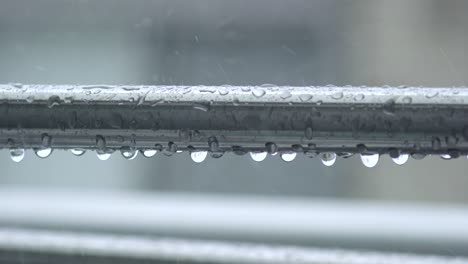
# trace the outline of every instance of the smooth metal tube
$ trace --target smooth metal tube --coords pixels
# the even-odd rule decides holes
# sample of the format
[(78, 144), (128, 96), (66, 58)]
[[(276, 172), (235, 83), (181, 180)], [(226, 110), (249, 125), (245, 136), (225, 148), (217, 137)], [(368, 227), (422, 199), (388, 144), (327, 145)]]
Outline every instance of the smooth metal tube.
[(208, 150), (212, 152), (233, 151), (240, 154), (250, 151), (286, 152), (291, 151), (313, 154), (317, 152), (331, 151), (341, 153), (389, 153), (394, 156), (401, 153), (420, 154), (447, 154), (453, 157), (468, 154), (468, 88), (373, 87), (280, 87), (272, 85), (252, 86), (119, 86), (97, 85), (35, 85), (8, 84), (0, 86), (0, 148), (83, 148), (104, 151), (122, 148), (147, 149), (164, 149), (169, 153), (179, 150)]

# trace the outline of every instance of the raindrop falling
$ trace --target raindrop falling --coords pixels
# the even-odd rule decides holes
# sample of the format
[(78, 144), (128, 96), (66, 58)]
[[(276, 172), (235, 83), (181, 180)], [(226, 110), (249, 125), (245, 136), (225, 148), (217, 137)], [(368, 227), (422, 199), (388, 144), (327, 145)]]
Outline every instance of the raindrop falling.
[(326, 153), (321, 153), (321, 159), (322, 163), (326, 166), (332, 166), (336, 161), (337, 156), (336, 153), (330, 152), (324, 152)]
[(149, 158), (153, 157), (158, 151), (154, 149), (143, 149), (145, 150), (140, 150), (141, 153), (144, 157)]
[(369, 155), (361, 154), (361, 160), (364, 166), (371, 168), (376, 166), (379, 160), (379, 154), (377, 153)]
[(35, 154), (40, 158), (45, 158), (49, 157), (52, 152), (52, 148), (43, 148), (39, 149), (34, 149)]
[(255, 97), (260, 97), (264, 96), (266, 92), (262, 89), (259, 89), (257, 88), (253, 90), (252, 93)]
[(81, 156), (85, 154), (84, 153), (87, 151), (85, 149), (77, 148), (75, 149), (70, 149), (70, 151), (73, 155), (77, 156)]
[(294, 160), (297, 154), (298, 153), (292, 152), (288, 153), (282, 153), (280, 156), (282, 160), (286, 162), (290, 162)]
[(250, 154), (251, 158), (255, 161), (260, 162), (264, 160), (265, 160), (266, 157), (268, 153), (266, 152), (250, 152)]
[(99, 160), (100, 160), (104, 161), (109, 159), (112, 153), (103, 152), (99, 151), (96, 152), (96, 153)]
[(409, 154), (401, 154), (396, 158), (392, 158), (393, 162), (398, 165), (402, 165), (406, 163), (407, 162), (409, 158)]
[(14, 162), (18, 162), (22, 161), (25, 155), (25, 150), (23, 149), (10, 149), (10, 154), (11, 158)]
[(119, 151), (121, 151), (121, 155), (126, 159), (128, 160), (132, 160), (135, 159), (138, 154), (138, 151), (135, 150), (130, 148), (123, 148)]
[(208, 154), (208, 152), (206, 151), (198, 151), (194, 152), (191, 152), (190, 156), (194, 162), (199, 163), (203, 162), (206, 158)]

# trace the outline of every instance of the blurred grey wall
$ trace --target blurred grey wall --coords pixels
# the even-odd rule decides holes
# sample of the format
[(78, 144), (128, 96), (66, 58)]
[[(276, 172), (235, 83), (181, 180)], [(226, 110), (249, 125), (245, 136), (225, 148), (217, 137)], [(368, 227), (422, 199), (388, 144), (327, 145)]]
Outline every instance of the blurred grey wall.
[[(467, 84), (468, 2), (461, 0), (372, 1), (368, 0), (342, 1), (315, 0), (231, 1), (198, 0), (194, 1), (56, 0), (1, 0), (0, 5), (0, 83), (16, 82), (31, 83), (183, 84), (187, 85), (208, 84), (255, 84), (272, 83), (280, 85), (386, 85), (462, 86)], [(209, 160), (202, 164), (194, 164), (186, 154), (167, 157), (160, 155), (151, 159), (140, 157), (128, 162), (116, 153), (107, 162), (98, 161), (93, 152), (79, 158), (62, 151), (57, 151), (44, 161), (29, 152), (22, 163), (11, 162), (5, 149), (0, 154), (0, 184), (5, 184), (81, 189), (179, 190), (201, 192), (239, 193), (317, 197), (332, 197), (468, 203), (468, 162), (464, 157), (453, 161), (443, 161), (436, 157), (418, 161), (411, 160), (401, 168), (384, 156), (376, 168), (366, 169), (357, 157), (338, 161), (333, 168), (323, 167), (319, 160), (299, 157), (292, 163), (284, 163), (277, 157), (269, 157), (265, 162), (255, 163), (246, 156), (227, 155), (219, 160)]]

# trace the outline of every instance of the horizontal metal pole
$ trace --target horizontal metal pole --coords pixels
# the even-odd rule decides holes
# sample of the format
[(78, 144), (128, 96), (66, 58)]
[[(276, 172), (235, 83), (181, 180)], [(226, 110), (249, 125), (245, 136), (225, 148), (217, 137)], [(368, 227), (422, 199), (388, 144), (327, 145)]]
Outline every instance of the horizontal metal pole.
[(120, 86), (98, 85), (36, 85), (9, 84), (0, 86), (0, 148), (82, 148), (108, 152), (121, 148), (165, 150), (169, 154), (178, 150), (205, 150), (215, 153), (231, 151), (241, 154), (251, 151), (288, 152), (303, 152), (313, 155), (318, 152), (361, 153), (389, 153), (396, 156), (401, 153), (420, 154), (447, 154), (453, 158), (468, 153), (468, 88), (373, 87), (280, 87), (272, 85), (254, 86)]
[(328, 199), (312, 199), (248, 196), (152, 192), (151, 193), (91, 191), (81, 192), (66, 190), (19, 188), (9, 186), (0, 189), (0, 223), (1, 227), (18, 227), (109, 232), (149, 235), (161, 234), (172, 237), (197, 238), (237, 241), (249, 241), (267, 243), (295, 244), (394, 251), (464, 255), (468, 255), (468, 208), (463, 206), (445, 205), (431, 205), (375, 202), (359, 200), (349, 201)]
[(61, 255), (65, 261), (67, 256), (74, 256), (88, 263), (103, 263), (101, 258), (114, 258), (112, 264), (116, 260), (126, 259), (129, 264), (139, 260), (149, 264), (159, 260), (163, 263), (256, 263), (278, 263), (291, 264), (295, 263), (363, 264), (418, 264), (422, 263), (429, 264), (455, 264), (468, 263), (468, 259), (460, 258), (417, 255), (351, 251), (341, 250), (270, 246), (251, 244), (245, 244), (169, 239), (154, 239), (138, 237), (104, 235), (100, 234), (91, 234), (9, 229), (0, 229), (0, 258), (2, 258), (2, 250), (8, 250), (9, 255), (17, 255), (12, 259), (3, 259), (11, 263), (24, 263), (20, 255), (30, 253), (48, 254), (51, 260)]

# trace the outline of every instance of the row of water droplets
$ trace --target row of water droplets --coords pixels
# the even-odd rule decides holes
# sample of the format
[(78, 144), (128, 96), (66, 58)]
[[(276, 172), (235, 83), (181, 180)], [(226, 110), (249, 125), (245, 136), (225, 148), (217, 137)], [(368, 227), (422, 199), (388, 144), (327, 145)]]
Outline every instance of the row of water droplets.
[[(284, 152), (284, 153), (261, 151), (257, 151), (253, 152), (249, 152), (250, 156), (253, 161), (260, 162), (264, 161), (268, 155), (274, 156), (279, 155), (282, 160), (286, 162), (291, 162), (296, 158), (297, 154), (296, 152)], [(122, 148), (120, 151), (123, 157), (128, 160), (132, 160), (136, 158), (140, 152), (145, 158), (150, 158), (156, 155), (160, 151), (155, 149), (143, 149), (139, 150), (128, 148)], [(323, 165), (328, 166), (335, 165), (338, 155), (333, 152), (323, 152), (319, 154), (307, 155), (307, 156), (312, 157), (319, 156)], [(361, 160), (364, 166), (371, 168), (376, 166), (380, 158), (380, 154), (374, 153), (376, 154), (360, 154)], [(209, 152), (204, 150), (202, 151), (191, 151), (190, 154), (192, 160), (196, 163), (200, 163), (207, 159)], [(25, 156), (25, 149), (17, 148), (12, 148), (10, 152), (11, 159), (15, 162), (19, 162), (23, 160)], [(398, 165), (404, 165), (409, 159), (410, 154), (400, 154), (396, 156), (390, 155), (394, 163)], [(34, 149), (35, 154), (40, 158), (47, 158), (52, 154), (53, 150), (52, 148), (43, 148), (39, 149)], [(106, 160), (110, 158), (112, 154), (112, 151), (104, 151), (96, 150), (97, 157), (101, 160)], [(68, 150), (75, 156), (81, 156), (86, 153), (86, 149), (76, 148)], [(445, 155), (441, 155), (441, 159), (449, 159), (452, 157)], [(353, 154), (348, 153), (342, 157), (347, 158)], [(221, 156), (211, 155), (212, 157), (217, 158)], [(177, 153), (181, 153), (180, 149)], [(413, 157), (417, 159), (419, 157)]]

